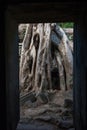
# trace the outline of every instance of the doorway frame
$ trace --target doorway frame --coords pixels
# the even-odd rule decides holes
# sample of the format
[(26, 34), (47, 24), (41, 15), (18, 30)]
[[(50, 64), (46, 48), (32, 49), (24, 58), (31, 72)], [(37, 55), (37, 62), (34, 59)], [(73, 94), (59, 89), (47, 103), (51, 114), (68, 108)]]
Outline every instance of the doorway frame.
[[(19, 70), (18, 65), (19, 65), (18, 60), (19, 60), (18, 53), (18, 44), (17, 40), (18, 32), (18, 28), (17, 28), (19, 23), (29, 23), (56, 22), (74, 22), (74, 55), (73, 78), (73, 89), (74, 111), (74, 119), (75, 129), (78, 130), (82, 130), (83, 126), (85, 130), (86, 122), (86, 118), (85, 116), (83, 120), (82, 114), (83, 113), (81, 112), (85, 110), (84, 115), (86, 111), (85, 108), (86, 106), (86, 101), (83, 103), (84, 98), (80, 96), (82, 95), (81, 89), (83, 84), (80, 85), (80, 89), (78, 86), (78, 83), (76, 82), (80, 82), (81, 76), (79, 79), (77, 78), (80, 73), (83, 73), (84, 76), (85, 74), (83, 71), (82, 66), (78, 67), (78, 69), (77, 70), (78, 62), (80, 63), (82, 62), (80, 60), (78, 61), (78, 56), (82, 57), (81, 56), (81, 50), (79, 50), (78, 44), (81, 44), (82, 39), (85, 38), (85, 33), (83, 29), (82, 30), (84, 22), (81, 20), (84, 16), (85, 8), (84, 10), (84, 5), (81, 4), (83, 3), (69, 2), (56, 3), (50, 2), (52, 3), (25, 3), (18, 5), (9, 5), (6, 12), (5, 18), (6, 27), (5, 31), (6, 43), (5, 51), (6, 57), (6, 93), (7, 97), (6, 104), (7, 105), (6, 110), (8, 114), (7, 115), (7, 130), (15, 130), (20, 117), (19, 112), (20, 114), (19, 105), (19, 78), (18, 74)], [(78, 32), (80, 31), (79, 27), (81, 27), (83, 34)], [(82, 102), (84, 107), (83, 110), (81, 108), (81, 104)], [(11, 100), (10, 101), (10, 96), (11, 98), (13, 94), (14, 96), (15, 97)], [(80, 36), (83, 38), (78, 40), (78, 37)], [(12, 89), (12, 85), (13, 87), (13, 88), (17, 87), (17, 89)], [(85, 98), (86, 98), (86, 93), (84, 94)], [(84, 86), (84, 92), (86, 88)], [(79, 101), (79, 97), (81, 101), (80, 103)], [(77, 93), (78, 89), (80, 91)], [(14, 100), (14, 105), (12, 103)], [(78, 122), (79, 122), (79, 124), (75, 123)], [(81, 71), (78, 70), (81, 69)], [(76, 53), (78, 52), (79, 54)], [(16, 61), (16, 65), (15, 63)], [(14, 76), (13, 74), (14, 72)], [(15, 95), (14, 93), (15, 91)]]

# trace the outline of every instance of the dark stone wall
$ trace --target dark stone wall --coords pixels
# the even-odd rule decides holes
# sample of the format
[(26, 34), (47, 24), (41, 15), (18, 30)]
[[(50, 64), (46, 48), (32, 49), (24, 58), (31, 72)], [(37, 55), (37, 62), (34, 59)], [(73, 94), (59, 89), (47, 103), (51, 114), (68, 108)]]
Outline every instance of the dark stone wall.
[(74, 86), (73, 84), (74, 90), (73, 88), (74, 92), (74, 119), (76, 130), (86, 130), (87, 126), (87, 90), (86, 92), (87, 88), (87, 30), (86, 32), (87, 28), (87, 16), (84, 14), (87, 12), (85, 12), (79, 16), (78, 17), (77, 21), (75, 22), (74, 31)]
[(5, 129), (6, 127), (6, 100), (5, 87), (6, 83), (5, 82), (5, 43), (4, 39), (5, 33), (5, 21), (4, 17), (5, 13), (4, 15), (5, 12), (3, 8), (1, 6), (0, 9), (0, 19), (1, 17), (0, 22), (0, 129)]
[[(6, 19), (5, 18), (7, 17), (6, 10), (8, 6), (13, 4), (13, 5), (17, 4), (18, 8), (21, 4), (20, 0), (8, 0), (6, 3), (7, 5), (2, 4), (2, 1), (0, 1), (0, 129), (3, 130), (15, 130), (19, 117), (19, 109), (18, 105), (19, 105), (18, 97), (19, 93), (18, 88), (18, 60), (17, 35), (17, 25), (16, 20), (12, 20), (18, 18), (20, 22), (21, 20), (24, 21), (30, 16), (28, 16), (24, 18), (23, 14), (20, 18), (20, 9), (17, 16), (17, 9), (16, 12), (17, 17), (14, 16), (15, 11), (11, 12), (12, 17), (8, 16), (10, 18), (7, 20), (7, 24), (4, 23), (6, 23)], [(73, 84), (74, 90), (74, 121), (76, 129), (77, 130), (86, 130), (87, 126), (87, 91), (86, 93), (87, 87), (87, 37), (87, 19), (86, 12), (83, 11), (87, 11), (86, 7), (86, 3), (74, 4), (73, 5), (74, 0), (70, 5), (70, 0), (69, 0), (69, 4), (68, 6), (68, 1), (63, 3), (60, 8), (54, 5), (55, 6), (49, 6), (48, 4), (42, 5), (43, 9), (46, 9), (46, 12), (42, 11), (37, 11), (33, 8), (35, 7), (37, 10), (37, 6), (33, 6), (34, 7), (29, 10), (34, 14), (32, 15), (34, 16), (30, 15), (32, 20), (31, 20), (32, 22), (34, 17), (37, 22), (38, 20), (42, 21), (46, 19), (48, 20), (46, 21), (56, 21), (60, 20), (61, 21), (74, 20), (75, 24), (74, 46), (75, 53), (74, 54), (74, 86)], [(50, 15), (49, 16), (50, 12), (47, 12), (48, 8), (49, 8), (52, 14)], [(39, 15), (36, 18), (34, 13), (37, 12), (35, 13)], [(28, 1), (28, 3), (33, 3), (33, 0), (32, 2)], [(60, 9), (60, 11), (62, 15), (60, 15), (59, 11)], [(57, 15), (57, 20), (56, 18)]]
[(18, 26), (16, 22), (12, 16), (9, 12), (6, 12), (5, 23), (5, 61), (6, 73), (5, 77), (6, 75), (6, 110), (7, 108), (6, 112), (7, 116), (6, 114), (7, 124), (7, 130), (15, 130), (16, 127), (19, 120), (19, 113), (20, 115), (19, 108), (20, 110), (19, 103), (19, 56), (18, 51), (19, 53), (18, 48)]

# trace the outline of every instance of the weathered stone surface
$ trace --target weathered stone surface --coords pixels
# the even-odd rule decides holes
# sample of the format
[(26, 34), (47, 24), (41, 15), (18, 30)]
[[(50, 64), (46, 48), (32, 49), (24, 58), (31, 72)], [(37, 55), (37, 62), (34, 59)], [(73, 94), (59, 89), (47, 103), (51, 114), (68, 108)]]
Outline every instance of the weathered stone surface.
[(34, 102), (36, 101), (36, 98), (34, 93), (27, 93), (22, 96), (20, 96), (20, 105), (22, 105), (26, 102), (28, 101), (33, 103)]
[(45, 121), (50, 122), (52, 118), (50, 117), (52, 116), (46, 115), (45, 116), (41, 115), (43, 116), (38, 116), (34, 119), (37, 120), (41, 120)]
[(73, 127), (73, 121), (71, 120), (61, 120), (60, 124), (59, 125), (60, 128), (68, 128), (66, 129), (71, 128)]
[(70, 99), (65, 99), (64, 102), (64, 107), (67, 108), (72, 108), (73, 106), (73, 101)]
[[(39, 127), (41, 122), (46, 123), (50, 125), (55, 125), (53, 126), (57, 127), (57, 130), (67, 130), (74, 127), (73, 124), (73, 113), (72, 108), (71, 106), (66, 108), (67, 107), (64, 107), (65, 98), (66, 99), (70, 99), (71, 102), (72, 100), (71, 96), (72, 92), (73, 91), (58, 92), (60, 91), (45, 91), (47, 92), (43, 93), (42, 92), (36, 96), (36, 100), (37, 99), (35, 102), (27, 101), (25, 102), (24, 111), (23, 109), (24, 114), (22, 114), (22, 117), (25, 118), (27, 118), (26, 120), (24, 119), (24, 122), (23, 121), (23, 120), (21, 121), (23, 122), (21, 123), (26, 123), (31, 124), (29, 123), (33, 121), (33, 125), (35, 125), (37, 121), (38, 123), (37, 127), (38, 126)], [(56, 128), (52, 129), (55, 130), (55, 129)], [(61, 100), (62, 97), (62, 102)], [(43, 130), (46, 128), (42, 129)], [(50, 102), (49, 100), (50, 98)], [(71, 130), (73, 130), (72, 128)], [(55, 99), (57, 100), (54, 100)]]
[(48, 99), (45, 93), (40, 93), (37, 97), (38, 102), (40, 102), (42, 104), (48, 103)]
[(42, 124), (38, 124), (40, 125), (35, 124), (37, 125), (31, 124), (19, 124), (16, 130), (57, 130), (57, 128), (53, 125), (44, 123)]

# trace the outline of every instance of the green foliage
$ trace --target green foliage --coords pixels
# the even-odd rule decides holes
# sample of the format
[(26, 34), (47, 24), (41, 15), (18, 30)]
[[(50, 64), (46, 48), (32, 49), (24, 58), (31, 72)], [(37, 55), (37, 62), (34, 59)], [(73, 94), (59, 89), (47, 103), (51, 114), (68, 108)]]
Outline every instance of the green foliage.
[(73, 28), (74, 23), (72, 22), (62, 22), (57, 24), (63, 28)]

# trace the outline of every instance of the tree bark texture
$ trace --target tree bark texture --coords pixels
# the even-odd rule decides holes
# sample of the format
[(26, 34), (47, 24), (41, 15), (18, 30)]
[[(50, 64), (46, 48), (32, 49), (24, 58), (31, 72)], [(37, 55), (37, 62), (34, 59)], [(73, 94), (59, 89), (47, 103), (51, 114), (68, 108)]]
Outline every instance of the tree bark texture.
[(50, 90), (48, 91), (55, 90), (62, 90), (64, 91), (70, 89), (72, 86), (73, 67), (73, 52), (71, 47), (71, 43), (68, 39), (63, 29), (55, 23), (36, 23), (34, 24), (26, 24), (26, 30), (24, 38), (22, 43), (22, 47), (21, 52), (19, 73), (20, 85), (20, 91), (22, 92), (35, 91), (37, 95), (38, 94), (43, 91), (45, 91)]

